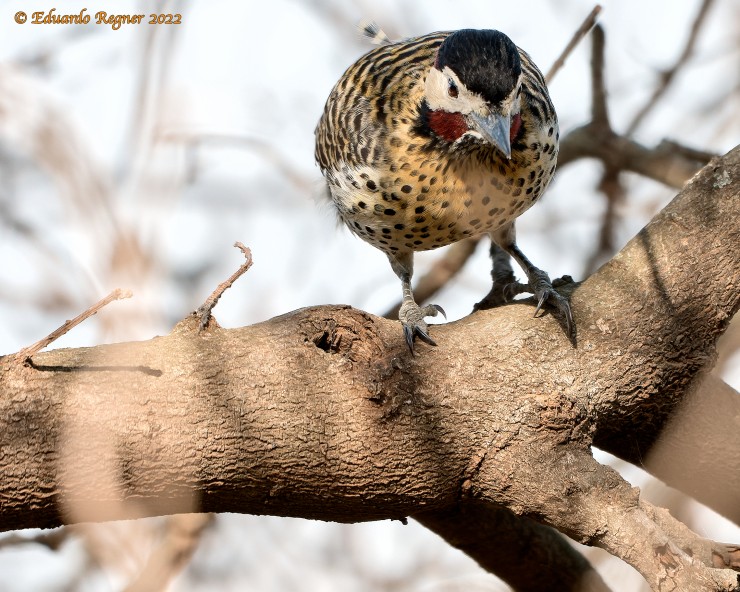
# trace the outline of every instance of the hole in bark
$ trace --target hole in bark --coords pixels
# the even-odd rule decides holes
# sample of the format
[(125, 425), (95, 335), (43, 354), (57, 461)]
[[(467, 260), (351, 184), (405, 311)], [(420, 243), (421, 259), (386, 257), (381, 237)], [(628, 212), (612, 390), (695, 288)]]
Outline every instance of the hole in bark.
[(316, 347), (330, 353), (335, 353), (339, 350), (339, 346), (341, 338), (337, 335), (325, 329), (324, 331), (314, 336), (313, 342)]
[[(360, 311), (356, 311), (346, 306), (339, 306), (315, 311), (308, 311), (306, 317), (299, 322), (302, 326), (303, 340), (308, 347), (313, 346), (324, 352), (334, 355), (338, 354), (354, 362), (366, 362), (377, 359), (379, 355), (383, 353), (384, 346), (375, 329), (372, 317)], [(321, 316), (311, 313), (319, 312)]]

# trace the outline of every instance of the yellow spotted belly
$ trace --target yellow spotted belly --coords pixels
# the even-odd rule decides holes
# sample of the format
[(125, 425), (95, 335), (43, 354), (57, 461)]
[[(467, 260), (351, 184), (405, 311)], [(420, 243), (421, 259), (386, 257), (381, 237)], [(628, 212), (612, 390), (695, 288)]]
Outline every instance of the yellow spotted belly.
[(429, 250), (451, 244), (465, 238), (492, 231), (510, 223), (535, 203), (546, 187), (554, 171), (554, 158), (551, 166), (518, 167), (513, 163), (503, 170), (437, 163), (432, 161), (421, 162), (415, 169), (410, 163), (403, 163), (390, 175), (379, 177), (370, 170), (343, 170), (341, 178), (330, 180), (329, 187), (340, 216), (353, 232), (376, 247), (388, 253)]

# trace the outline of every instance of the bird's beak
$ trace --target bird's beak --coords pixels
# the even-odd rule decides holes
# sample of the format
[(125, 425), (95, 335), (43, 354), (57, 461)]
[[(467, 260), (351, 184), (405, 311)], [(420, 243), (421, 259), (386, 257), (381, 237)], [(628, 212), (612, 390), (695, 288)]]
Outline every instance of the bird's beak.
[(491, 112), (485, 116), (475, 112), (470, 114), (475, 130), (481, 134), (483, 138), (492, 144), (497, 148), (505, 155), (507, 159), (511, 158), (510, 130), (511, 124), (511, 119), (510, 115), (499, 115)]

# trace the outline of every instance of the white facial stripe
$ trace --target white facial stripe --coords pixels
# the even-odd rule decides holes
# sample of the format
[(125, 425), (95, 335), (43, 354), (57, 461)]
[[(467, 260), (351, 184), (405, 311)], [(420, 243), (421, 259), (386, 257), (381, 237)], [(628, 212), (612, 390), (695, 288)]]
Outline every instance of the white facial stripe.
[[(425, 96), (431, 109), (468, 114), (474, 111), (485, 113), (488, 109), (486, 103), (480, 96), (467, 90), (456, 75), (450, 68), (446, 67), (441, 71), (433, 66), (427, 76), (425, 86)], [(458, 96), (452, 98), (449, 94), (450, 80), (454, 83), (458, 90)]]
[(522, 77), (521, 73), (512, 92), (502, 101), (501, 108), (501, 112), (514, 114), (520, 112), (520, 96), (518, 93), (521, 83)]
[[(457, 76), (447, 65), (442, 71), (434, 67), (428, 73), (425, 84), (425, 96), (431, 110), (441, 110), (460, 113), (466, 115), (472, 112), (476, 112), (480, 114), (487, 114), (489, 110), (488, 104), (481, 96), (466, 89)], [(522, 77), (521, 74), (511, 94), (505, 98), (501, 105), (501, 112), (514, 114), (520, 112), (520, 98), (517, 93), (519, 89)], [(458, 95), (455, 99), (449, 95), (450, 80), (454, 83), (458, 90)]]

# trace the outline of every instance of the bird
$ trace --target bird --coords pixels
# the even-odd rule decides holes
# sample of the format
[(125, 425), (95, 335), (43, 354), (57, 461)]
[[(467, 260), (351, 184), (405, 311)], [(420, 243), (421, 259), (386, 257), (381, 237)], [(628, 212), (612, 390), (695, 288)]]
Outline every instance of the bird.
[[(533, 265), (516, 244), (515, 220), (541, 197), (555, 172), (559, 143), (558, 119), (542, 73), (526, 52), (516, 46), (507, 35), (495, 29), (465, 29), (432, 33), (392, 43), (376, 27), (368, 26), (366, 31), (379, 45), (358, 59), (342, 75), (330, 93), (315, 131), (315, 158), (326, 181), (325, 189), (341, 220), (356, 235), (387, 255), (392, 269), (401, 281), (402, 299), (399, 316), (408, 348), (413, 352), (415, 339), (436, 346), (425, 319), (446, 313), (439, 304), (417, 305), (411, 286), (414, 252), (434, 249), (484, 233), (490, 234), (493, 285), (488, 295), (475, 305), (474, 310), (500, 305), (522, 293), (531, 293), (537, 302), (536, 315), (547, 302), (565, 323), (567, 335), (573, 336), (574, 324), (569, 301), (556, 291), (547, 273)], [(527, 275), (527, 283), (516, 282), (511, 265), (512, 257)]]

